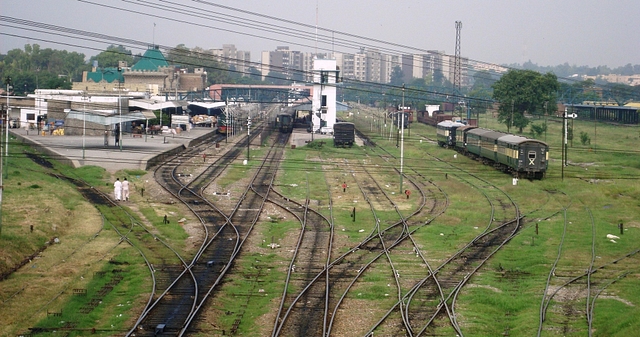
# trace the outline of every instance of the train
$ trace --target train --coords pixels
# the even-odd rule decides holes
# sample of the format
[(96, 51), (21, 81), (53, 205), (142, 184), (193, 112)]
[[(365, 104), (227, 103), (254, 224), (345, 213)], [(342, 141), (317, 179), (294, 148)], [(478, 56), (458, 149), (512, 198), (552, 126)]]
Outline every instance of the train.
[(288, 133), (292, 132), (293, 127), (294, 119), (292, 114), (283, 113), (276, 115), (275, 126), (281, 133)]
[(355, 124), (348, 122), (336, 122), (333, 127), (333, 133), (334, 147), (342, 146), (344, 147), (349, 146), (347, 147), (352, 147), (355, 141)]
[(444, 121), (437, 124), (437, 138), (438, 144), (444, 147), (451, 147), (465, 155), (483, 162), (488, 165), (493, 165), (496, 169), (513, 174), (516, 178), (539, 179), (544, 178), (548, 167), (549, 157), (549, 146), (545, 142), (521, 136), (499, 132), (451, 121)]
[[(458, 122), (462, 120), (462, 117), (452, 115), (439, 110), (435, 111), (417, 111), (417, 121), (421, 123), (433, 126), (437, 126), (437, 124), (443, 121), (447, 120), (458, 121)], [(468, 119), (464, 122), (469, 125), (477, 125), (477, 119)]]
[(220, 134), (226, 134), (230, 131), (229, 128), (227, 117), (225, 113), (224, 113), (217, 115), (217, 120), (216, 124), (217, 128), (217, 132)]
[(445, 120), (437, 124), (436, 136), (438, 145), (445, 148), (451, 147), (453, 148), (456, 142), (456, 132), (460, 127), (464, 127), (465, 124), (458, 122), (450, 120)]
[(450, 114), (445, 114), (438, 111), (433, 112), (429, 113), (428, 111), (418, 111), (417, 118), (418, 122), (423, 123), (429, 125), (435, 126), (439, 123), (446, 120), (455, 120), (456, 117)]

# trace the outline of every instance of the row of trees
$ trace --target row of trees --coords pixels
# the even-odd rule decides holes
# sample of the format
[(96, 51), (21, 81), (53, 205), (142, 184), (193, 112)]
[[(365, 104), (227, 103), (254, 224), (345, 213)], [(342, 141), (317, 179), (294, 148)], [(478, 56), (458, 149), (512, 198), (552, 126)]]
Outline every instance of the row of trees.
[(16, 49), (11, 50), (5, 55), (0, 55), (0, 73), (3, 79), (10, 78), (16, 94), (21, 94), (24, 92), (32, 92), (38, 88), (58, 88), (67, 89), (71, 88), (71, 82), (80, 79), (84, 70), (88, 69), (84, 54), (50, 49), (42, 49), (36, 44), (34, 45), (26, 45), (24, 50)]
[(549, 72), (553, 73), (560, 77), (569, 77), (575, 75), (585, 75), (592, 76), (616, 74), (626, 76), (640, 74), (640, 64), (633, 65), (630, 63), (626, 65), (612, 69), (606, 66), (599, 66), (595, 67), (571, 65), (567, 63), (554, 66), (540, 66), (530, 61), (521, 64), (512, 64), (508, 66), (517, 69), (533, 70), (535, 71), (544, 73)]
[[(141, 54), (134, 55), (131, 51), (121, 46), (111, 45), (104, 51), (87, 59), (85, 54), (76, 52), (70, 52), (63, 50), (56, 50), (49, 48), (43, 49), (37, 44), (32, 45), (26, 44), (24, 50), (16, 49), (8, 51), (6, 55), (0, 54), (0, 77), (4, 80), (10, 78), (14, 94), (21, 95), (34, 92), (35, 89), (71, 89), (72, 83), (81, 81), (83, 72), (90, 71), (95, 61), (101, 68), (117, 67), (120, 61), (126, 61), (128, 65), (133, 65), (141, 58)], [(262, 83), (260, 72), (254, 68), (250, 68), (250, 76), (245, 76), (241, 73), (217, 61), (208, 53), (201, 48), (188, 49), (183, 45), (179, 45), (165, 53), (168, 62), (191, 71), (198, 66), (206, 69), (210, 83)], [(279, 79), (276, 73), (272, 78)]]

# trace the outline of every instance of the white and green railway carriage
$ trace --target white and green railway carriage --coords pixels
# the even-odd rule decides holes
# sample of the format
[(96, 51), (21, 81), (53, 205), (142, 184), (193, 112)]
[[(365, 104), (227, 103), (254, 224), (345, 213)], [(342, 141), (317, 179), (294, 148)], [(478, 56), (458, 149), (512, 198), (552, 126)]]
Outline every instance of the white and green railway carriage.
[(442, 146), (446, 148), (455, 146), (456, 138), (456, 130), (461, 127), (465, 126), (465, 124), (448, 120), (447, 121), (443, 121), (437, 124), (437, 139), (438, 145)]
[(539, 179), (543, 178), (548, 166), (548, 145), (542, 141), (480, 128), (465, 130), (466, 140), (465, 151), (472, 156), (478, 158), (487, 164), (492, 164), (497, 168), (503, 171), (513, 173), (513, 176)]

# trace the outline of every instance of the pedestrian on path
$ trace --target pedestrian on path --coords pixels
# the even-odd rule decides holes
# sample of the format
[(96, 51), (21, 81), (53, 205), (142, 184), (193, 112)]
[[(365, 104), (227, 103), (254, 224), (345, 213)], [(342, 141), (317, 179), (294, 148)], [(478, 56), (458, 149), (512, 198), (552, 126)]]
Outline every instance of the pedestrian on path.
[(122, 182), (118, 179), (120, 178), (116, 178), (116, 180), (114, 184), (114, 196), (116, 201), (120, 201), (121, 200), (122, 186)]
[(128, 201), (129, 199), (129, 183), (126, 177), (125, 177), (122, 183), (122, 194), (123, 192), (122, 198), (124, 201)]

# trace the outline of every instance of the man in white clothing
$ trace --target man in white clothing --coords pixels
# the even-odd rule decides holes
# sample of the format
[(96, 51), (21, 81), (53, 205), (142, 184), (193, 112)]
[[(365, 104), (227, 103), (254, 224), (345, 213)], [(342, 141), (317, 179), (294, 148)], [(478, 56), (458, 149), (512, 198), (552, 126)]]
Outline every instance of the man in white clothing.
[(129, 183), (126, 176), (122, 182), (122, 200), (124, 201), (128, 201), (129, 197)]
[(121, 200), (122, 186), (122, 182), (117, 178), (114, 184), (114, 196), (116, 201), (120, 201)]

